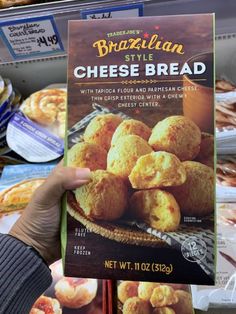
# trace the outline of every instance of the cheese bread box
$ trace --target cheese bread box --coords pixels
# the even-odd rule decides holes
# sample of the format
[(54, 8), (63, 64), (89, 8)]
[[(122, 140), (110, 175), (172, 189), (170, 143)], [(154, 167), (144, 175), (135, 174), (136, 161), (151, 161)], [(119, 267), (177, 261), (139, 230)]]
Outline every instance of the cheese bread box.
[(64, 159), (66, 166), (88, 168), (92, 171), (90, 181), (73, 191), (68, 191), (64, 201), (62, 229), (62, 243), (65, 275), (75, 277), (180, 283), (214, 284), (214, 251), (215, 167), (214, 163), (215, 145), (214, 120), (214, 14), (193, 15), (170, 16), (104, 20), (69, 21), (69, 38), (67, 135)]

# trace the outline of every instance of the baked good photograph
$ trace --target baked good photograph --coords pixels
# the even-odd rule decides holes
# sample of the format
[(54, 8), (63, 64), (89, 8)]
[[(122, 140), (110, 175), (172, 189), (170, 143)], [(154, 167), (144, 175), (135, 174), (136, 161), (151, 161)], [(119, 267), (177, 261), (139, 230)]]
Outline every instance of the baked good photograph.
[[(142, 122), (134, 119), (124, 118), (114, 114), (107, 113), (98, 115), (91, 120), (85, 128), (79, 142), (71, 145), (68, 151), (67, 164), (73, 167), (87, 167), (92, 171), (91, 182), (75, 190), (74, 195), (79, 207), (88, 219), (94, 221), (117, 221), (122, 218), (128, 216), (136, 220), (145, 222), (149, 226), (159, 231), (169, 232), (178, 230), (181, 222), (181, 215), (203, 217), (212, 213), (214, 209), (214, 175), (213, 171), (214, 163), (214, 136), (207, 133), (202, 133), (194, 122), (183, 116), (170, 116), (154, 125), (152, 129)], [(69, 213), (80, 221), (79, 214), (69, 206)], [(202, 198), (197, 197), (202, 194)]]
[(185, 285), (178, 286), (173, 284), (164, 283), (129, 281), (118, 281), (117, 286), (118, 314), (128, 314), (132, 313), (149, 314), (192, 314), (193, 312), (192, 300), (189, 286)]
[(0, 214), (9, 212), (20, 211), (24, 209), (26, 207), (30, 200), (34, 192), (38, 187), (44, 183), (45, 179), (46, 178), (37, 178), (35, 179), (30, 179), (22, 181), (0, 192)]
[(65, 89), (61, 89), (43, 89), (36, 92), (32, 94), (26, 99), (25, 99), (20, 108), (24, 115), (31, 120), (44, 128), (48, 130), (60, 138), (64, 138), (65, 134), (66, 107), (67, 97), (67, 93)]
[[(76, 137), (69, 138), (67, 157), (68, 166), (90, 168), (91, 174), (90, 181), (72, 192), (68, 192), (67, 205), (67, 211), (74, 220), (74, 225), (78, 224), (78, 229), (84, 226), (96, 234), (110, 240), (127, 245), (163, 247), (166, 243), (159, 236), (167, 234), (180, 244), (182, 237), (188, 237), (188, 226), (186, 222), (191, 221), (195, 224), (191, 227), (196, 237), (206, 222), (207, 229), (214, 213), (214, 134), (201, 132), (198, 126), (188, 118), (178, 115), (169, 116), (157, 122), (149, 125), (140, 120), (131, 118), (120, 113), (112, 114), (108, 112), (91, 117), (85, 124), (85, 120), (80, 121), (79, 126), (84, 125)], [(137, 288), (135, 284), (130, 285), (124, 282), (119, 289), (119, 295), (122, 300), (135, 296)], [(128, 302), (127, 309), (147, 306), (134, 300)], [(168, 311), (169, 302), (161, 306), (166, 306)], [(157, 301), (153, 295), (153, 305)], [(142, 283), (138, 289), (142, 291)], [(150, 290), (144, 288), (145, 293)], [(206, 230), (213, 232), (210, 228)]]
[(62, 261), (58, 260), (50, 266), (53, 281), (52, 281), (51, 285), (39, 299), (34, 304), (29, 314), (103, 314), (104, 298), (103, 291), (104, 282), (102, 280), (86, 278), (64, 277), (63, 272)]
[(29, 314), (62, 314), (62, 310), (60, 304), (57, 299), (44, 296), (41, 296), (34, 304)]
[(66, 306), (64, 307), (78, 309), (85, 306), (89, 304), (93, 301), (97, 294), (98, 284), (97, 279), (92, 279), (74, 278), (64, 277), (57, 282), (55, 286), (55, 294), (61, 305)]
[[(166, 282), (165, 278), (173, 278), (172, 282), (186, 282), (211, 283), (214, 279), (214, 221), (215, 191), (214, 156), (215, 152), (214, 137), (214, 79), (213, 15), (207, 14), (203, 16), (146, 17), (126, 20), (130, 28), (123, 32), (123, 19), (110, 19), (110, 28), (108, 33), (103, 19), (89, 21), (72, 21), (69, 25), (68, 98), (67, 140), (65, 150), (65, 164), (72, 167), (81, 166), (90, 167), (91, 172), (89, 180), (83, 186), (67, 192), (63, 210), (63, 219), (62, 242), (65, 248), (65, 275), (72, 276), (114, 279)], [(125, 311), (149, 311), (149, 305), (133, 296), (125, 306)], [(186, 32), (185, 18), (190, 24), (194, 23), (194, 32), (189, 36)], [(188, 241), (194, 240), (195, 244), (201, 244), (204, 248), (191, 251)], [(153, 60), (143, 59), (144, 55), (153, 54)], [(78, 247), (79, 240), (85, 248), (82, 252)], [(161, 39), (165, 37), (163, 49), (159, 47)], [(132, 289), (124, 292), (124, 298), (132, 293)], [(178, 52), (167, 45), (176, 47), (181, 43)], [(137, 48), (130, 44), (137, 40)], [(199, 49), (198, 42), (204, 45)], [(187, 268), (191, 276), (187, 277)], [(130, 53), (135, 53), (132, 60)], [(143, 56), (138, 59), (138, 52)], [(174, 25), (178, 25), (178, 31)]]

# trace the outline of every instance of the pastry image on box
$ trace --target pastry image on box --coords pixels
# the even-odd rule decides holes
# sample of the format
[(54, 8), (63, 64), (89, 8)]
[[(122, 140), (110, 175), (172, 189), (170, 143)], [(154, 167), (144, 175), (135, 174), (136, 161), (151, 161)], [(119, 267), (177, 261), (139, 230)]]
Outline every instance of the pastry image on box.
[(79, 205), (87, 216), (92, 220), (94, 219), (101, 220), (111, 221), (120, 218), (123, 214), (126, 208), (128, 199), (127, 192), (127, 188), (125, 183), (120, 177), (108, 172), (104, 170), (96, 170), (98, 171), (92, 172), (91, 179), (89, 183), (80, 187), (76, 189), (75, 193), (76, 199)]
[[(15, 112), (9, 122), (7, 128), (6, 136), (8, 145), (12, 150), (29, 162), (48, 162), (57, 159), (64, 154), (64, 143), (66, 116), (67, 92), (65, 84), (55, 84), (35, 92), (28, 96), (21, 104), (18, 111), (15, 110)], [(19, 99), (17, 92), (15, 102)], [(16, 109), (17, 105), (13, 105), (14, 109)]]
[(117, 175), (123, 178), (123, 179), (127, 179), (131, 172), (138, 158), (142, 156), (152, 152), (152, 149), (144, 139), (136, 135), (125, 135), (127, 136), (120, 137), (113, 145), (108, 152), (107, 161), (107, 170), (112, 173)]
[(145, 140), (148, 141), (149, 138), (151, 134), (151, 129), (146, 125), (142, 122), (137, 120), (132, 119), (128, 119), (121, 122), (121, 123), (116, 129), (113, 135), (111, 144), (114, 145), (115, 145), (118, 139), (123, 136), (128, 135), (136, 135), (141, 137)]
[[(124, 25), (122, 20), (109, 20), (109, 27), (102, 21), (73, 21), (69, 22), (68, 105), (67, 138), (65, 150), (65, 165), (75, 167), (88, 167), (91, 171), (90, 181), (74, 190), (67, 192), (63, 208), (62, 241), (65, 275), (70, 277), (132, 280), (152, 282), (178, 282), (214, 284), (214, 216), (215, 198), (214, 175), (215, 135), (211, 127), (214, 123), (213, 102), (214, 87), (213, 28), (213, 14), (179, 16), (132, 18)], [(137, 300), (135, 285), (124, 284), (119, 293), (126, 311), (153, 311), (151, 303), (147, 305), (145, 299)], [(191, 37), (185, 31), (186, 22), (194, 25), (194, 31)], [(185, 115), (185, 106), (192, 112), (198, 106), (195, 118)], [(207, 86), (207, 97), (196, 97)], [(161, 305), (167, 312), (171, 306), (169, 301)], [(153, 295), (153, 304), (159, 302)], [(207, 108), (211, 109), (205, 117), (204, 114)]]
[(85, 142), (92, 143), (96, 144), (107, 150), (109, 150), (111, 143), (112, 137), (115, 131), (118, 126), (122, 121), (122, 118), (116, 115), (112, 114), (107, 114), (109, 115), (99, 115), (92, 120), (87, 127), (84, 133), (84, 138)]
[(118, 314), (138, 313), (147, 314), (145, 313), (172, 314), (193, 314), (192, 298), (191, 297), (190, 289), (187, 285), (183, 285), (180, 287), (175, 287), (181, 289), (174, 289), (174, 285), (166, 283), (145, 282), (123, 281), (118, 281), (117, 286), (117, 302)]
[(59, 302), (57, 299), (44, 296), (41, 296), (34, 304), (32, 310), (31, 308), (30, 314), (44, 314), (48, 313), (53, 314), (62, 314), (62, 310)]
[(157, 189), (153, 189), (149, 190), (146, 190), (135, 192), (132, 196), (130, 200), (130, 204), (132, 215), (136, 218), (140, 220), (145, 222), (152, 227), (160, 231), (174, 231), (178, 229), (181, 217), (180, 210), (179, 206), (174, 197), (174, 196), (166, 191), (164, 191)]
[(94, 298), (96, 297), (98, 284), (96, 279), (70, 278), (62, 278), (56, 283), (55, 288), (55, 294), (61, 305), (65, 306), (69, 308), (80, 308), (91, 303)]
[(45, 179), (43, 178), (37, 178), (35, 179), (31, 179), (22, 181), (0, 192), (0, 212), (9, 212), (21, 210), (25, 208), (29, 202), (34, 192), (38, 187), (44, 183)]
[(105, 296), (103, 289), (106, 283), (107, 282), (98, 279), (63, 277), (62, 261), (58, 260), (50, 266), (52, 277), (52, 282), (49, 288), (44, 293), (35, 303), (29, 314), (68, 314), (104, 314), (103, 309), (105, 306), (104, 302)]
[(194, 122), (187, 118), (183, 116), (172, 116), (167, 118), (160, 122), (153, 128), (152, 133), (149, 139), (149, 143), (155, 151), (164, 151), (172, 153), (176, 155), (181, 161), (194, 159), (197, 155), (200, 149), (201, 138), (201, 134), (200, 130)]
[(107, 164), (107, 152), (105, 149), (98, 145), (85, 142), (80, 142), (82, 143), (78, 143), (71, 148), (68, 152), (68, 165), (72, 167), (75, 167), (88, 168), (92, 171), (100, 169), (104, 169), (105, 171)]
[(133, 188), (138, 189), (145, 189), (159, 187), (172, 186), (176, 186), (181, 185), (185, 182), (186, 178), (186, 172), (184, 167), (178, 158), (173, 154), (165, 152), (155, 152), (142, 156), (138, 159), (129, 176), (129, 179)]
[(67, 95), (66, 91), (58, 89), (44, 89), (30, 95), (23, 103), (21, 107), (22, 112), (30, 119), (35, 122), (43, 126), (48, 127), (54, 131), (59, 137), (64, 138), (64, 133), (66, 113), (66, 99)]

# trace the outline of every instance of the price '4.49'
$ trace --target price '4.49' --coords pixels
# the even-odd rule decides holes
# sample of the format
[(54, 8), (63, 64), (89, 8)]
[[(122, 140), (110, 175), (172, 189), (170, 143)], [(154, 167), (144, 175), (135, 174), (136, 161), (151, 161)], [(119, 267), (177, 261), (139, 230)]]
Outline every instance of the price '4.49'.
[(37, 43), (40, 48), (42, 45), (49, 46), (57, 45), (58, 43), (58, 36), (55, 34), (51, 36), (42, 36), (37, 39)]

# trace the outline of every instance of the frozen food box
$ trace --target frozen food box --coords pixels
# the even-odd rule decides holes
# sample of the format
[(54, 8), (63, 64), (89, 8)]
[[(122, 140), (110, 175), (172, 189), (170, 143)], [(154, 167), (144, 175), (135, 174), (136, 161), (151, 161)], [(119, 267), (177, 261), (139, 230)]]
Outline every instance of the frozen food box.
[(23, 101), (18, 111), (13, 115), (8, 124), (7, 127), (6, 137), (8, 145), (12, 150), (29, 162), (49, 162), (58, 159), (63, 155), (64, 151), (65, 118), (66, 114), (66, 100), (67, 96), (66, 85), (59, 84), (57, 87), (55, 83), (54, 86), (48, 86), (43, 89), (33, 93)]
[[(121, 19), (105, 21), (69, 21), (68, 105), (68, 134), (65, 151), (65, 164), (74, 167), (87, 167), (92, 171), (89, 183), (67, 193), (65, 201), (62, 228), (62, 244), (66, 276), (145, 281), (214, 284), (214, 214), (215, 192), (214, 157), (214, 15), (210, 14), (135, 18), (125, 20)], [(191, 32), (186, 31), (187, 25), (191, 25)]]
[(103, 298), (104, 300), (103, 291), (103, 286), (105, 285), (105, 281), (95, 279), (87, 278), (77, 278), (65, 277), (63, 276), (61, 259), (60, 261), (57, 261), (50, 266), (53, 279), (51, 286), (46, 290), (44, 294), (37, 299), (32, 308), (29, 314), (43, 313), (64, 314), (113, 314), (109, 313), (103, 312)]
[(114, 301), (116, 305), (117, 311), (118, 314), (134, 314), (138, 313), (153, 314), (163, 314), (161, 313), (170, 314), (194, 314), (194, 310), (193, 310), (191, 293), (189, 285), (179, 284), (170, 284), (163, 283), (163, 284), (152, 282), (123, 281), (118, 281), (117, 283), (115, 296)]

